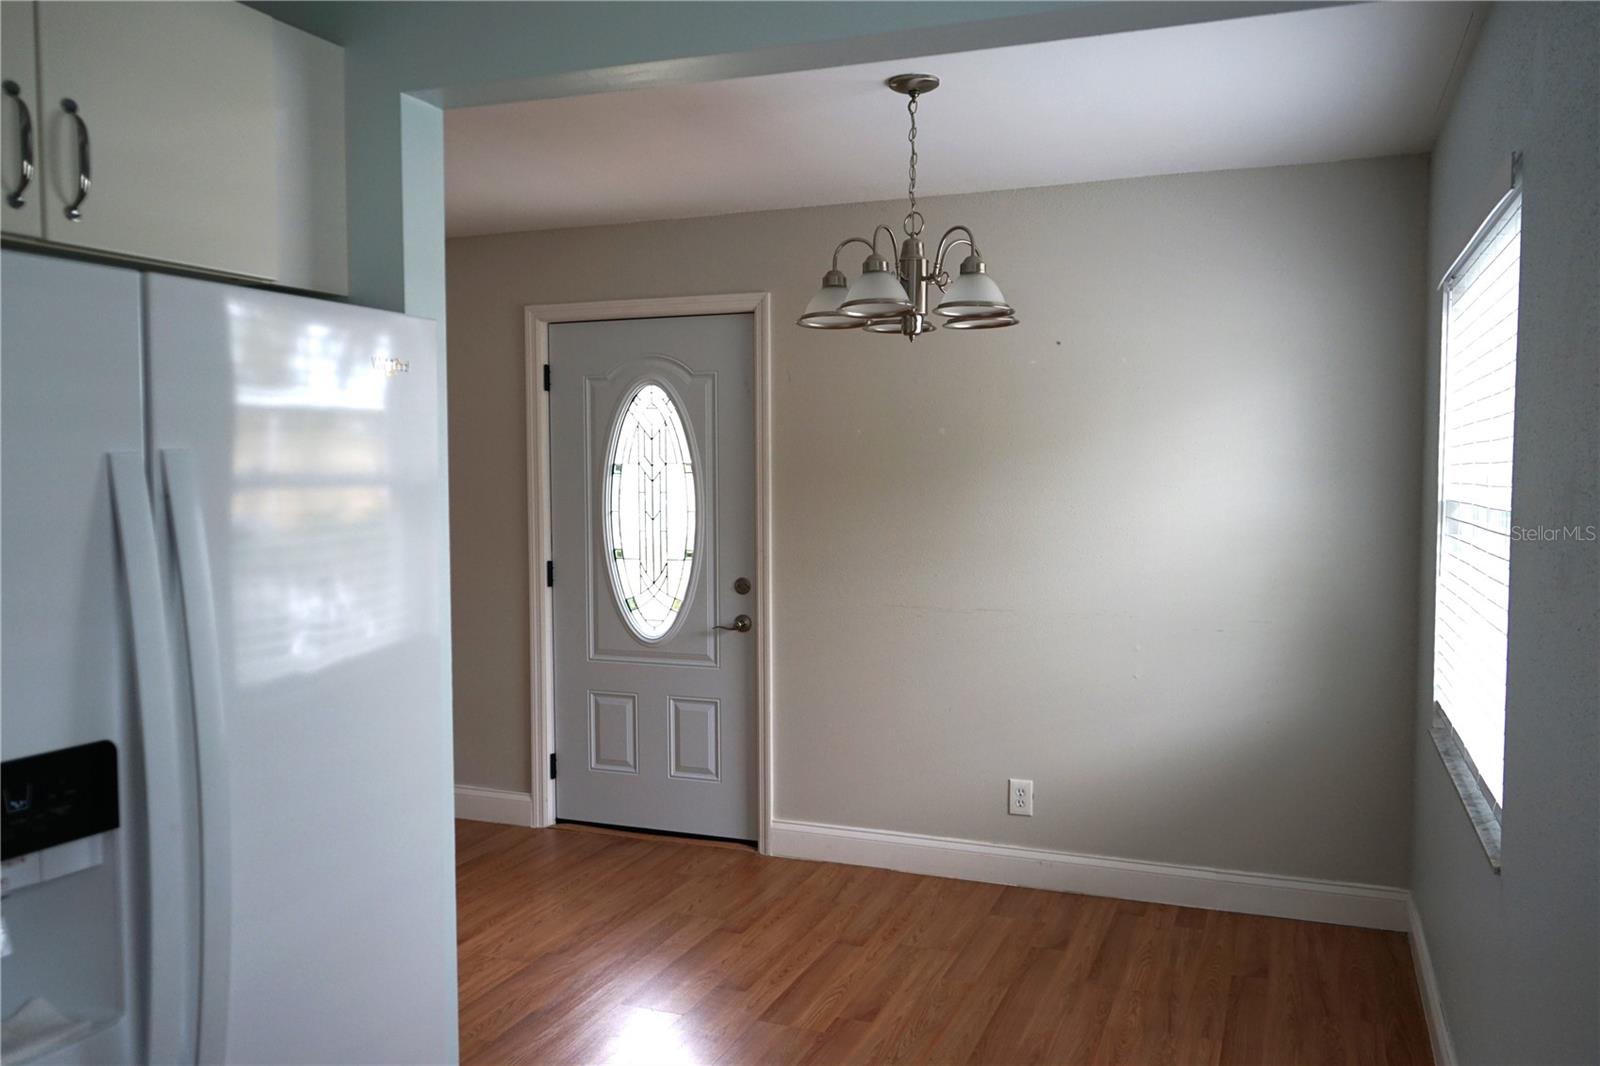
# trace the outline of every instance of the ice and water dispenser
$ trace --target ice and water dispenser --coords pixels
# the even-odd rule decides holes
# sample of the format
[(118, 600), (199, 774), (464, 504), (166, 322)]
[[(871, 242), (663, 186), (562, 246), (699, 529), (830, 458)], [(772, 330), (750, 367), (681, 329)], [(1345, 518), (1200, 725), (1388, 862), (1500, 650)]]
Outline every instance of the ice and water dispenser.
[(3, 925), (4, 957), (0, 965), (0, 1057), (10, 1066), (37, 1060), (58, 1061), (63, 1050), (86, 1044), (98, 1032), (114, 1026), (126, 1013), (123, 895), (116, 852), (120, 844), (117, 747), (107, 740), (4, 761), (0, 768), (0, 789), (3, 795), (3, 846), (0, 850), (0, 921)]

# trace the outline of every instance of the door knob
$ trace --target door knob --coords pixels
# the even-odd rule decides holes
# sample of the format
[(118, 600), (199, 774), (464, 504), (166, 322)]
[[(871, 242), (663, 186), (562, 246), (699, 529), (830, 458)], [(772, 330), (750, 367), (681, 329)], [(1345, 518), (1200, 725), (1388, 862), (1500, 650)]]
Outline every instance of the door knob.
[(719, 630), (728, 630), (742, 633), (749, 632), (753, 626), (753, 622), (750, 616), (745, 614), (738, 614), (731, 624), (718, 625), (713, 628)]

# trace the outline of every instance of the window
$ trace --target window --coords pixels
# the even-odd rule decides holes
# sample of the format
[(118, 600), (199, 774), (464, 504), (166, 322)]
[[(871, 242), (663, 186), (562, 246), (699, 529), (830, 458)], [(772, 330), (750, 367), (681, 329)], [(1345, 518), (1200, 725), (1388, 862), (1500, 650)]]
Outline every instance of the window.
[(678, 619), (693, 571), (696, 539), (696, 483), (689, 443), (678, 408), (660, 384), (644, 384), (622, 406), (607, 460), (605, 484), (606, 514), (605, 528), (606, 548), (614, 589), (625, 620), (640, 639), (654, 642), (666, 637)]
[(1435, 604), (1434, 697), (1445, 730), (1498, 814), (1503, 789), (1512, 467), (1519, 286), (1521, 195), (1514, 189), (1491, 214), (1444, 281), (1439, 459), (1438, 542)]

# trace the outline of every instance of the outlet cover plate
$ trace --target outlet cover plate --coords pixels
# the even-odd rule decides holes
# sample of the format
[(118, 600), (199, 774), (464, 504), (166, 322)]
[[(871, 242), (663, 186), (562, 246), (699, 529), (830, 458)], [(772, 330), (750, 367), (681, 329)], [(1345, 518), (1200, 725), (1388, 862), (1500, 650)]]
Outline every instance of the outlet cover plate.
[(1034, 785), (1032, 779), (1019, 779), (1013, 778), (1008, 780), (1008, 813), (1012, 815), (1033, 816), (1033, 793)]

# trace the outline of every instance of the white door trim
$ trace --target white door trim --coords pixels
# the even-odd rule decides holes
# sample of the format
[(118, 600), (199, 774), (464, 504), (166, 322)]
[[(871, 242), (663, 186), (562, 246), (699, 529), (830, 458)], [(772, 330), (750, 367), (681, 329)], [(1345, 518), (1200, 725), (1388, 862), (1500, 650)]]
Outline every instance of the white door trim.
[(551, 559), (549, 421), (549, 395), (542, 387), (548, 359), (549, 327), (551, 323), (746, 313), (752, 314), (754, 331), (756, 531), (756, 569), (758, 845), (767, 854), (772, 805), (773, 679), (773, 573), (771, 543), (771, 460), (770, 437), (771, 385), (771, 293), (726, 294), (525, 306), (525, 420), (527, 439), (530, 629), (530, 680), (533, 825), (548, 826), (555, 820), (555, 788), (547, 770), (554, 743), (553, 598), (545, 579), (546, 562)]

